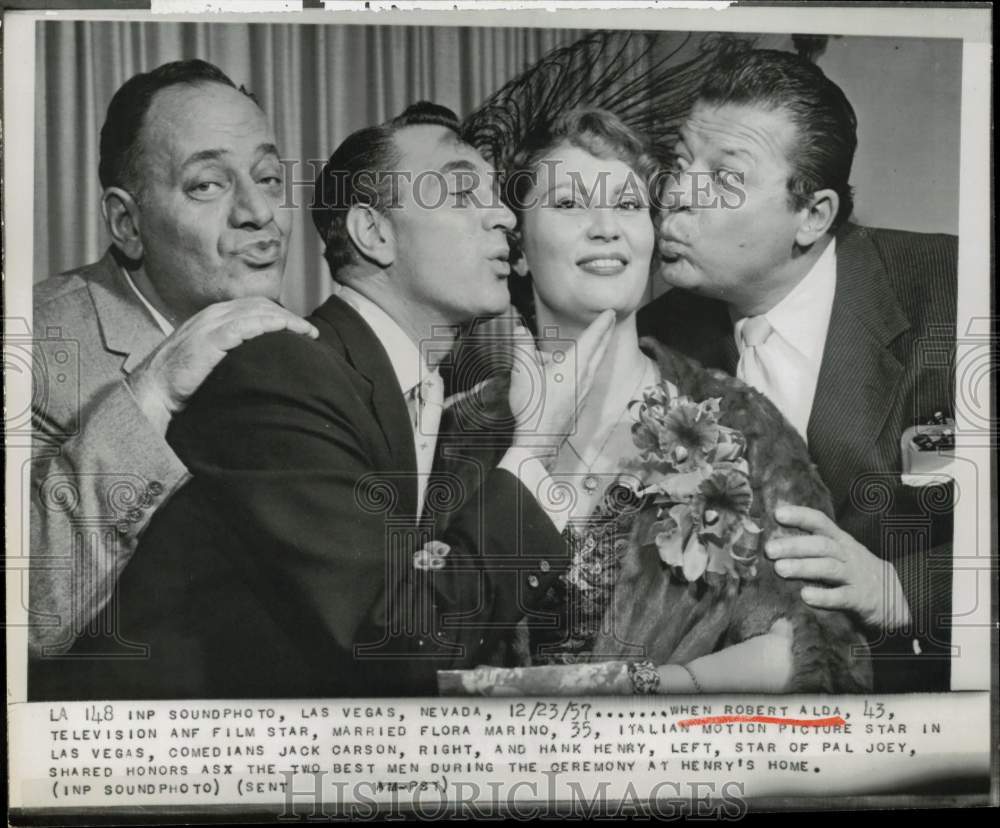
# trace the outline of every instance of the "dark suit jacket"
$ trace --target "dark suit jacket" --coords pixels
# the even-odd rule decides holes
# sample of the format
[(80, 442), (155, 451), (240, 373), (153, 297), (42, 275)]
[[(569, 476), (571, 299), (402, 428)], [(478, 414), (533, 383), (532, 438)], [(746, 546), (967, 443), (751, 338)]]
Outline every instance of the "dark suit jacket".
[[(914, 489), (901, 485), (901, 435), (906, 428), (931, 417), (937, 410), (954, 417), (954, 365), (957, 294), (957, 239), (951, 236), (921, 234), (848, 225), (838, 234), (836, 294), (807, 435), (810, 452), (832, 493), (838, 525), (876, 554), (890, 561), (898, 573), (914, 619), (913, 628), (873, 643), (877, 690), (949, 689), (952, 509), (950, 488)], [(734, 373), (739, 358), (727, 305), (679, 289), (670, 291), (640, 311), (639, 330), (710, 366)]]
[[(409, 695), (435, 693), (436, 670), (475, 663), (521, 617), (560, 569), (561, 535), (520, 482), (506, 471), (482, 468), (476, 493), (448, 489), (451, 479), (436, 480), (428, 490), (428, 518), (417, 525), (416, 461), (408, 412), (386, 352), (359, 315), (337, 298), (331, 298), (310, 317), (321, 333), (318, 341), (284, 332), (254, 339), (227, 356), (174, 422), (167, 437), (195, 477), (154, 517), (118, 587), (118, 636), (149, 646), (148, 659), (101, 660), (83, 674), (72, 690), (77, 698), (181, 698)], [(445, 568), (432, 574), (413, 569), (413, 552), (433, 536), (434, 509), (451, 509), (456, 498), (470, 499), (437, 538), (452, 547)]]

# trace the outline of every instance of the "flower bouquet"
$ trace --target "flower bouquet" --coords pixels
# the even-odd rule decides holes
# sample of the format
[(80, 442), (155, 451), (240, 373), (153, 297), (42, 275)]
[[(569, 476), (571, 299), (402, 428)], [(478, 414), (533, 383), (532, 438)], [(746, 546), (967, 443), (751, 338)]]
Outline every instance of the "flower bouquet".
[(758, 546), (761, 529), (750, 516), (753, 499), (749, 467), (745, 458), (746, 442), (741, 432), (719, 424), (720, 398), (711, 398), (698, 402), (684, 396), (671, 397), (663, 384), (647, 388), (642, 399), (632, 404), (638, 408), (631, 435), (641, 454), (634, 464), (648, 482), (640, 494), (642, 510), (655, 509), (655, 519), (640, 522), (638, 542), (641, 546), (655, 545), (661, 560), (687, 581), (730, 577), (740, 580), (756, 577)]

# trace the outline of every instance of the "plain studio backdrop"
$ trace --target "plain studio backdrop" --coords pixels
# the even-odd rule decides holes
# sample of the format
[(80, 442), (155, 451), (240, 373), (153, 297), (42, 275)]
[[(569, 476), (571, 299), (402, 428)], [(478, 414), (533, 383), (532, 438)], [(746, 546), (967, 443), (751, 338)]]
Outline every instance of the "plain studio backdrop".
[[(253, 92), (274, 125), (282, 157), (297, 160), (296, 211), (282, 298), (292, 310), (312, 311), (333, 289), (307, 209), (314, 172), (307, 161), (323, 162), (346, 136), (358, 128), (386, 120), (417, 100), (428, 98), (465, 116), (494, 91), (553, 48), (571, 43), (585, 34), (583, 30), (551, 29), (216, 23), (123, 23), (70, 21), (41, 23), (37, 26), (34, 275), (35, 280), (98, 260), (109, 243), (99, 211), (100, 185), (97, 177), (99, 134), (111, 95), (132, 75), (170, 61), (197, 57), (219, 65), (234, 81)], [(851, 177), (857, 193), (855, 217), (862, 224), (926, 232), (957, 233), (962, 44), (960, 40), (833, 36), (815, 61), (845, 92), (859, 116), (859, 147)], [(789, 35), (764, 35), (757, 42), (761, 47), (794, 49)], [(660, 33), (657, 49), (670, 50), (685, 39), (684, 33)]]

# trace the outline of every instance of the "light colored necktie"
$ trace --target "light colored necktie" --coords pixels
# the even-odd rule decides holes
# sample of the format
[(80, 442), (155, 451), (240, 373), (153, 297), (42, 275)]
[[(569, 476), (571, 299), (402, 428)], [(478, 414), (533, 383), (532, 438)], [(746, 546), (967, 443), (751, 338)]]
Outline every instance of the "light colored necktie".
[(418, 478), (417, 485), (417, 515), (418, 519), (422, 514), (427, 483), (432, 470), (437, 438), (444, 401), (444, 391), (443, 382), (438, 372), (435, 371), (426, 375), (423, 381), (414, 386), (406, 395), (407, 404), (413, 429)]
[(741, 330), (743, 347), (737, 370), (738, 377), (768, 397), (805, 439), (808, 424), (809, 408), (803, 406), (798, 386), (802, 379), (795, 352), (787, 347), (764, 315), (746, 318)]
[(772, 361), (769, 366), (765, 346), (773, 331), (772, 327), (764, 315), (746, 318), (740, 331), (743, 345), (737, 370), (737, 376), (742, 380), (770, 398), (780, 407), (779, 402), (774, 398), (775, 386), (773, 374), (775, 367)]

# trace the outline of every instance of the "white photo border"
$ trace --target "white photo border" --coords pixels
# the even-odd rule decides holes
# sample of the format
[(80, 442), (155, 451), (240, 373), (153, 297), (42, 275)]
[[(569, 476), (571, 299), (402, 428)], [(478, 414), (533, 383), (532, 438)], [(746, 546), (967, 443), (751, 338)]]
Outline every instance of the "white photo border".
[[(8, 423), (31, 407), (31, 373), (12, 355), (11, 343), (30, 335), (34, 210), (34, 75), (35, 25), (40, 21), (93, 20), (236, 23), (304, 23), (358, 25), (411, 25), (650, 29), (895, 36), (921, 38), (957, 38), (963, 41), (959, 206), (958, 405), (964, 404), (961, 359), (995, 347), (995, 322), (989, 311), (993, 306), (992, 193), (991, 110), (991, 9), (943, 4), (939, 7), (781, 6), (730, 7), (722, 11), (676, 8), (640, 8), (627, 4), (610, 15), (607, 10), (477, 10), (474, 3), (458, 11), (312, 11), (278, 14), (155, 15), (151, 13), (96, 10), (6, 12), (3, 20), (4, 238), (5, 379)], [(978, 494), (974, 502), (964, 501), (956, 508), (966, 519), (955, 519), (955, 550), (974, 550), (955, 559), (955, 571), (975, 572), (975, 578), (956, 579), (953, 606), (973, 607), (967, 623), (953, 628), (954, 643), (963, 653), (952, 662), (952, 691), (990, 691), (990, 721), (981, 724), (997, 733), (996, 666), (996, 421), (992, 406), (992, 366), (980, 385), (974, 409), (957, 411), (959, 433), (989, 423), (979, 439), (960, 444), (960, 489)], [(27, 491), (29, 443), (21, 437), (8, 435), (6, 474), (6, 573), (8, 706), (26, 704), (26, 638), (21, 571), (27, 566)], [(844, 807), (845, 799), (814, 798), (807, 804), (782, 797), (755, 801), (754, 807)], [(851, 807), (894, 804), (883, 798), (859, 797), (849, 802)], [(996, 803), (998, 768), (991, 756), (992, 802)], [(921, 804), (919, 797), (907, 796), (896, 805)], [(163, 814), (195, 813), (184, 809), (163, 808)], [(971, 581), (975, 582), (975, 595), (962, 593)], [(18, 802), (11, 776), (12, 805)], [(115, 812), (127, 821), (130, 811)]]

